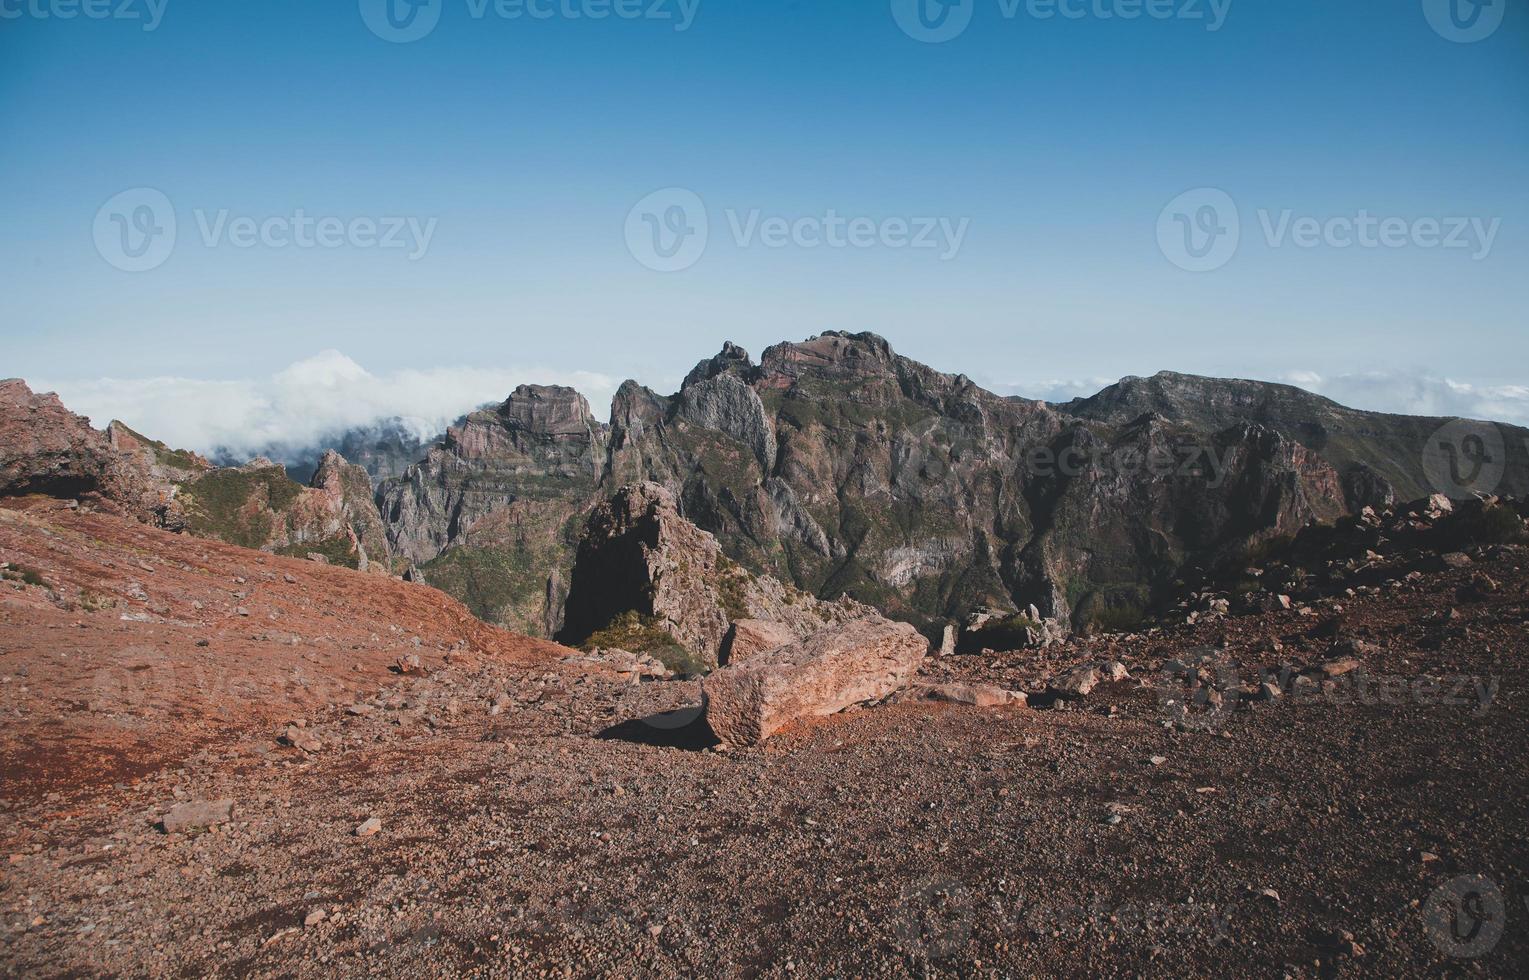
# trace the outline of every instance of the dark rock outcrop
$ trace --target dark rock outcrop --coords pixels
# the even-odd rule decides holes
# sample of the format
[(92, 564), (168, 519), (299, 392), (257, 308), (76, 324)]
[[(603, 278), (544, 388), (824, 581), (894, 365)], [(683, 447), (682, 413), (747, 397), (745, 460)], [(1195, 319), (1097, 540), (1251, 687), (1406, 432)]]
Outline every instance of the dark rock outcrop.
[[(1423, 461), (1426, 440), (1444, 421), (1360, 413), (1289, 387), (1167, 374), (1123, 381), (1094, 397), (1059, 406), (1002, 396), (899, 356), (874, 334), (829, 334), (769, 348), (757, 363), (732, 343), (690, 371), (680, 391), (668, 397), (629, 381), (616, 393), (608, 429), (590, 419), (576, 396), (522, 389), (499, 411), (474, 415), (404, 479), (383, 488), (384, 513), (394, 545), (424, 564), (431, 582), (467, 601), (481, 614), (526, 630), (555, 629), (582, 514), (623, 486), (652, 481), (669, 490), (681, 515), (714, 536), (728, 560), (819, 597), (848, 595), (935, 634), (982, 606), (1012, 615), (1034, 604), (1040, 619), (1072, 628), (1128, 626), (1189, 571), (1366, 506), (1379, 507), (1427, 482)], [(1523, 432), (1503, 427), (1510, 443), (1503, 492), (1529, 491)]]
[(567, 579), (583, 514), (592, 506), (605, 463), (606, 428), (594, 418), (585, 399), (569, 387), (521, 386), (497, 409), (472, 413), (448, 431), (444, 441), (399, 479), (382, 484), (378, 497), (392, 553), (417, 566), (425, 581), (459, 598), (478, 616), (531, 635), (549, 636), (560, 626)]
[(764, 621), (794, 640), (830, 625), (862, 617), (874, 611), (853, 601), (824, 602), (766, 576), (756, 576), (727, 558), (716, 538), (682, 517), (672, 494), (660, 485), (648, 483), (623, 488), (591, 512), (576, 558), (560, 641), (580, 646), (625, 614), (634, 613), (651, 628), (686, 649), (697, 662), (707, 667), (715, 666), (736, 621)]

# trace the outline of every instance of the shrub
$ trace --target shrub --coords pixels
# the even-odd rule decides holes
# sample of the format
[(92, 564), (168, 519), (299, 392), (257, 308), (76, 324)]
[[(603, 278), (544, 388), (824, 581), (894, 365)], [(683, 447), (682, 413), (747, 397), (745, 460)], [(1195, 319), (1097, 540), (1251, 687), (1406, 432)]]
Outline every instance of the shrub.
[(621, 614), (603, 629), (592, 634), (580, 648), (588, 652), (598, 649), (621, 649), (629, 652), (648, 654), (659, 660), (669, 670), (683, 674), (698, 674), (707, 672), (711, 667), (682, 645), (654, 619), (631, 610)]

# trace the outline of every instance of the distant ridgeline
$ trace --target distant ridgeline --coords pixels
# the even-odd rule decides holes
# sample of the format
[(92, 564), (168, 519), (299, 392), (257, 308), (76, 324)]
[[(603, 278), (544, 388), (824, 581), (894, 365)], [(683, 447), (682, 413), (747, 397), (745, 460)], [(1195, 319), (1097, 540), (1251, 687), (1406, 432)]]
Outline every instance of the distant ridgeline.
[(1054, 404), (1001, 396), (903, 357), (876, 335), (828, 333), (804, 342), (773, 345), (757, 363), (733, 344), (693, 368), (676, 394), (664, 396), (630, 381), (618, 389), (607, 425), (570, 387), (520, 386), (501, 404), (470, 413), (429, 446), (399, 419), (338, 436), (321, 461), (282, 469), (264, 461), (224, 470), (114, 425), (108, 437), (166, 494), (158, 520), (226, 541), (416, 575), (463, 601), (478, 616), (532, 635), (551, 636), (561, 627), (578, 543), (591, 510), (626, 485), (654, 482), (671, 492), (684, 518), (715, 535), (727, 560), (826, 600), (847, 594), (935, 635), (976, 608), (1070, 625), (1128, 625), (1196, 575), (1306, 526), (1438, 492), (1529, 494), (1529, 430), (1510, 426), (1355, 411), (1294, 387), (1172, 374), (1126, 379), (1092, 397)]
[(691, 371), (677, 394), (663, 396), (631, 381), (620, 387), (605, 425), (572, 388), (523, 386), (499, 406), (470, 414), (398, 478), (379, 481), (377, 497), (391, 554), (486, 618), (538, 636), (559, 629), (578, 542), (589, 510), (624, 486), (651, 480), (673, 492), (685, 517), (716, 535), (729, 559), (826, 599), (849, 595), (934, 634), (975, 608), (1017, 612), (1034, 605), (1042, 617), (1072, 623), (1127, 624), (1170, 592), (1180, 576), (1316, 522), (1439, 491), (1529, 492), (1529, 430), (1355, 411), (1290, 386), (1165, 374), (1124, 380), (1089, 398), (1058, 405), (1003, 397), (895, 354), (879, 336), (829, 333), (805, 342), (771, 346), (758, 364), (732, 343)]

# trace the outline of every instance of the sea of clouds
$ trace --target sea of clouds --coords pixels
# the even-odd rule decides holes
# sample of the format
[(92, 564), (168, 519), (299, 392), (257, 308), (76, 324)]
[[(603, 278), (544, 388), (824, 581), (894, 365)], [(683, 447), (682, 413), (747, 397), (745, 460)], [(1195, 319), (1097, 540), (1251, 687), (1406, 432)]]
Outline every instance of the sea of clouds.
[(293, 460), (347, 431), (397, 417), (421, 439), (431, 439), (464, 414), (484, 404), (501, 402), (519, 384), (560, 384), (574, 387), (590, 401), (593, 412), (603, 417), (619, 382), (598, 373), (542, 369), (443, 367), (373, 374), (339, 351), (327, 350), (290, 366), (269, 378), (241, 380), (205, 380), (181, 377), (39, 381), (33, 389), (57, 392), (67, 407), (88, 417), (98, 429), (117, 418), (137, 431), (175, 447), (207, 454), (227, 454), (246, 459), (258, 455)]

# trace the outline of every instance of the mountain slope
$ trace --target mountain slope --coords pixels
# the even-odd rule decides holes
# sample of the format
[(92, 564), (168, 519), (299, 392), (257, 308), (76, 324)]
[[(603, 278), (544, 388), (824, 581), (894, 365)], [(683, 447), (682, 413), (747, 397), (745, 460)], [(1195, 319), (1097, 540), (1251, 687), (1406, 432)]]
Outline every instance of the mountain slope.
[[(488, 618), (545, 636), (559, 629), (578, 529), (589, 510), (624, 486), (651, 480), (673, 492), (685, 517), (716, 536), (730, 559), (825, 598), (847, 594), (931, 631), (982, 606), (1012, 611), (1034, 604), (1043, 615), (1074, 622), (1128, 622), (1188, 569), (1234, 556), (1251, 544), (1359, 509), (1433, 492), (1443, 460), (1429, 442), (1447, 421), (1359, 412), (1288, 386), (1167, 375), (1123, 381), (1088, 399), (1057, 406), (1001, 396), (898, 355), (875, 334), (829, 334), (768, 348), (758, 363), (732, 343), (690, 371), (679, 392), (667, 396), (627, 381), (613, 399), (609, 425), (601, 425), (572, 390), (523, 386), (497, 410), (472, 414), (401, 479), (384, 483), (379, 494), (393, 547), (423, 566), (423, 575)], [(1523, 430), (1489, 426), (1505, 446), (1500, 491), (1529, 491)]]

